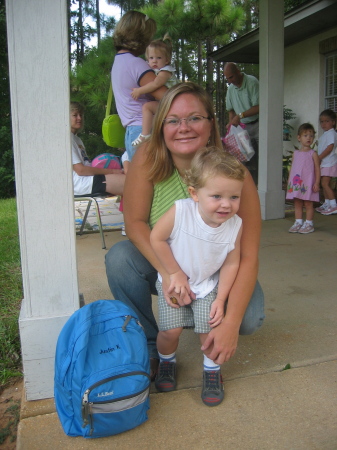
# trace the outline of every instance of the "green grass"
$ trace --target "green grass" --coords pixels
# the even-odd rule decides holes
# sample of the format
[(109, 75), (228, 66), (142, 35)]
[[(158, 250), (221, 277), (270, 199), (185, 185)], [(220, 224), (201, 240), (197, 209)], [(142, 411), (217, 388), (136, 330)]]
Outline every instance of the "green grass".
[(20, 402), (11, 400), (10, 405), (6, 410), (4, 415), (8, 417), (8, 421), (6, 426), (0, 429), (0, 445), (4, 444), (7, 438), (10, 438), (10, 442), (15, 442), (17, 437), (17, 429), (20, 418)]
[(16, 204), (16, 199), (0, 200), (0, 388), (7, 384), (12, 378), (22, 376), (21, 367), (21, 356), (18, 320), (21, 302), (23, 296), (19, 245)]

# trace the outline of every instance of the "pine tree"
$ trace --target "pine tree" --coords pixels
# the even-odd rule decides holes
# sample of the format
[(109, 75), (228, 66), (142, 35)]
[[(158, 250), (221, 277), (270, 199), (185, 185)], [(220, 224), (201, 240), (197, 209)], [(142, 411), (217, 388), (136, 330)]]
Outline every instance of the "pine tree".
[[(81, 137), (86, 147), (89, 157), (92, 158), (98, 154), (111, 151), (102, 140), (101, 128), (105, 113), (107, 99), (110, 83), (110, 73), (115, 53), (110, 35), (101, 39), (99, 48), (94, 47), (87, 51), (84, 61), (80, 64), (72, 68), (70, 79), (70, 84), (71, 100), (80, 102), (85, 107), (85, 126)], [(113, 104), (112, 109), (116, 107)]]
[(6, 28), (6, 17), (5, 2), (4, 0), (0, 0), (0, 69), (1, 73), (0, 82), (0, 158), (0, 198), (7, 198), (15, 195), (14, 159), (13, 154), (12, 131), (11, 125), (10, 106), (9, 70), (8, 63), (7, 37)]

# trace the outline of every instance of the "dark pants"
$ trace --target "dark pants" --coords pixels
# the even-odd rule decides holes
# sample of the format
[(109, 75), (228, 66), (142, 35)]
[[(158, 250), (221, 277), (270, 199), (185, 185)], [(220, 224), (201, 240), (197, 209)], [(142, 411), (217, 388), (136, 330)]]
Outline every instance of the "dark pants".
[(246, 162), (245, 165), (250, 172), (256, 185), (258, 184), (258, 174), (259, 152), (259, 121), (255, 121), (257, 122), (255, 122), (251, 124), (248, 123), (244, 125), (246, 125), (246, 129), (250, 137), (253, 148), (254, 148), (255, 154), (250, 161)]

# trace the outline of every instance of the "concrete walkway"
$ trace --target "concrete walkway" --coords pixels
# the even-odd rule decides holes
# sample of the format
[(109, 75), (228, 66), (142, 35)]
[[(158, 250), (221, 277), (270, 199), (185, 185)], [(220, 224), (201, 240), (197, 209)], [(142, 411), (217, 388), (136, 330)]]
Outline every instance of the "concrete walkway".
[[(337, 215), (325, 217), (315, 213), (315, 232), (309, 235), (291, 234), (287, 231), (293, 222), (293, 215), (284, 219), (264, 222), (261, 242), (259, 279), (264, 290), (266, 319), (262, 328), (254, 336), (240, 337), (237, 354), (221, 368), (225, 383), (225, 401), (217, 407), (211, 409), (203, 405), (200, 398), (202, 371), (202, 356), (197, 336), (192, 331), (184, 331), (178, 351), (178, 388), (173, 393), (156, 393), (152, 386), (149, 420), (144, 424), (128, 432), (107, 438), (91, 440), (67, 437), (63, 432), (52, 399), (33, 402), (23, 402), (17, 442), (17, 450), (100, 449), (114, 448), (123, 449), (201, 449), (258, 450), (298, 449), (337, 450), (337, 223)], [(110, 299), (111, 295), (106, 280), (104, 262), (105, 251), (101, 249), (99, 233), (77, 237), (80, 289), (87, 303), (99, 299)], [(119, 231), (106, 232), (107, 248), (122, 238)], [(289, 363), (291, 370), (282, 370)]]

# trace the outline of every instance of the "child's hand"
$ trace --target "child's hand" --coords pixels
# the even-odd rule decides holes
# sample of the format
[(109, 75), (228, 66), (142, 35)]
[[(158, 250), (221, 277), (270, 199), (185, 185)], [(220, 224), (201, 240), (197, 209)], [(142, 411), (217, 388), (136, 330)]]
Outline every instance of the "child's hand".
[(313, 192), (319, 192), (319, 183), (315, 183), (313, 186)]
[(138, 100), (139, 96), (140, 96), (139, 92), (139, 88), (133, 88), (132, 92), (131, 93), (132, 98), (136, 100)]
[(211, 320), (208, 322), (212, 328), (213, 328), (219, 325), (224, 317), (224, 301), (216, 299), (212, 304), (210, 312), (210, 316)]
[[(170, 275), (170, 285), (167, 293), (171, 296), (170, 301), (174, 304), (174, 301), (172, 302), (171, 298), (175, 298), (180, 306), (188, 305), (195, 297), (190, 288), (186, 274), (181, 270), (175, 273)], [(168, 303), (171, 307), (170, 303)]]

